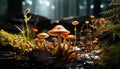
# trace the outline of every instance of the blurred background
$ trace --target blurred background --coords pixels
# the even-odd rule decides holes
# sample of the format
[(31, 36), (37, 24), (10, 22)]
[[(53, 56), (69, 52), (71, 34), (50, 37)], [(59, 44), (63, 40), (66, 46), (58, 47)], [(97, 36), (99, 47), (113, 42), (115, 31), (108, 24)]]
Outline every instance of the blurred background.
[[(32, 15), (32, 19), (31, 22), (33, 23), (37, 22), (38, 24), (37, 26), (39, 27), (40, 31), (44, 30), (45, 28), (50, 29), (55, 25), (50, 25), (52, 24), (60, 22), (61, 21), (56, 21), (58, 20), (62, 20), (61, 23), (65, 23), (64, 19), (65, 20), (69, 20), (67, 22), (71, 19), (78, 18), (76, 19), (82, 22), (83, 22), (87, 19), (88, 21), (88, 17), (91, 15), (94, 15), (96, 17), (101, 17), (102, 15), (98, 14), (101, 12), (107, 9), (108, 8), (108, 4), (109, 4), (111, 0), (0, 0), (0, 29), (4, 29), (8, 30), (9, 28), (9, 31), (13, 32), (16, 30), (17, 31), (13, 26), (15, 24), (19, 25), (20, 24), (23, 22), (24, 22), (23, 19), (23, 14), (22, 14), (24, 10), (29, 8)], [(42, 25), (42, 27), (41, 28), (38, 26)], [(8, 27), (5, 26), (7, 25)], [(14, 28), (14, 31), (13, 30)]]
[(0, 16), (2, 16), (6, 14), (16, 15), (15, 14), (15, 13), (18, 14), (22, 12), (24, 10), (28, 8), (30, 9), (32, 13), (42, 15), (50, 18), (54, 20), (59, 19), (64, 17), (73, 16), (86, 16), (86, 15), (88, 16), (92, 14), (97, 15), (95, 16), (99, 16), (97, 14), (102, 11), (106, 9), (110, 0), (0, 0)]

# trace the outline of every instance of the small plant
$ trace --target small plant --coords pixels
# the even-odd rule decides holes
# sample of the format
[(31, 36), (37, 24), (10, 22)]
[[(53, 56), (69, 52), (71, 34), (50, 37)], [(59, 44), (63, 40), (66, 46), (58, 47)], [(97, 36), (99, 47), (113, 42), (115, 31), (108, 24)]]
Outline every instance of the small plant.
[(14, 49), (18, 52), (16, 54), (20, 55), (24, 55), (31, 51), (32, 51), (32, 48), (33, 50), (36, 46), (33, 41), (33, 40), (35, 36), (36, 32), (38, 32), (38, 29), (31, 27), (29, 23), (28, 23), (31, 18), (31, 16), (28, 17), (29, 10), (28, 9), (24, 11), (24, 16), (25, 20), (24, 18), (25, 23), (25, 27), (23, 27), (21, 28), (15, 25), (17, 28), (18, 30), (19, 28), (20, 32), (16, 34), (8, 33), (7, 31), (1, 30), (0, 29), (0, 34), (1, 38), (0, 36), (0, 41), (2, 45), (10, 45), (14, 47)]

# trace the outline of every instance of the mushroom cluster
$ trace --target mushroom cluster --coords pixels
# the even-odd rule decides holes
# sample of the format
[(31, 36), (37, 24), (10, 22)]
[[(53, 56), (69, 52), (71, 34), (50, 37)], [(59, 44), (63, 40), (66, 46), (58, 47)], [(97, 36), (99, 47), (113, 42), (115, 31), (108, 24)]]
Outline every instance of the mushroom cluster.
[[(58, 36), (58, 39), (57, 43), (58, 41), (57, 45), (58, 44), (56, 48), (58, 48), (54, 51), (56, 52), (55, 55), (56, 58), (61, 61), (75, 61), (73, 60), (77, 57), (77, 53), (76, 52), (72, 50), (71, 41), (72, 39), (76, 39), (77, 38), (73, 35), (69, 35), (70, 33), (71, 32), (66, 29), (61, 25), (56, 25), (54, 28), (49, 31), (48, 32), (49, 35), (54, 36)], [(66, 39), (70, 40), (68, 41), (68, 45)], [(63, 37), (63, 41), (62, 43), (62, 39)], [(49, 52), (50, 52), (50, 51), (49, 50)], [(52, 52), (52, 51), (51, 50), (51, 52)], [(73, 57), (73, 55), (74, 55), (74, 56)]]

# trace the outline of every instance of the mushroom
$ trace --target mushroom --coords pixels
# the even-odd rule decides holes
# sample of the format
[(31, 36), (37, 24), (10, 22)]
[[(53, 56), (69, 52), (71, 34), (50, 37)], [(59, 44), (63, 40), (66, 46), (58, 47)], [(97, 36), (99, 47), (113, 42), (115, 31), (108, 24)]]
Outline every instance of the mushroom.
[(36, 36), (42, 39), (48, 38), (50, 36), (46, 33), (40, 33)]
[(62, 33), (61, 36), (62, 37), (64, 38), (63, 42), (63, 46), (65, 46), (66, 41), (66, 37), (67, 38), (69, 33)]
[(59, 47), (57, 48), (61, 48), (61, 34), (64, 33), (69, 33), (71, 32), (67, 30), (61, 25), (56, 25), (54, 28), (49, 31), (48, 30), (48, 34), (55, 36), (58, 36), (58, 45)]
[(61, 33), (69, 33), (71, 32), (67, 30), (61, 25), (56, 25), (52, 30), (48, 31), (48, 34), (55, 36), (60, 36)]
[(68, 51), (70, 49), (71, 45), (71, 41), (72, 39), (76, 39), (76, 36), (74, 35), (68, 35), (67, 38), (69, 42), (68, 43)]
[(67, 39), (76, 39), (76, 36), (72, 35), (68, 35)]
[(66, 44), (66, 40), (68, 36), (69, 33), (68, 32), (66, 33), (62, 33), (61, 36), (62, 37), (64, 38), (62, 45), (62, 47), (64, 50), (62, 51), (64, 51), (68, 48)]
[(41, 39), (43, 39), (44, 48), (46, 46), (46, 42), (45, 38), (48, 38), (50, 36), (46, 33), (40, 33), (36, 36), (40, 38)]
[[(75, 33), (74, 31), (75, 35), (76, 37), (77, 35), (77, 26), (75, 26), (79, 24), (79, 22), (77, 21), (73, 21), (72, 24), (76, 27), (74, 29)], [(76, 39), (75, 37), (74, 46), (75, 48), (76, 45)]]
[(71, 41), (72, 39), (76, 39), (76, 36), (74, 35), (68, 35), (67, 39), (69, 40), (69, 46), (71, 46)]

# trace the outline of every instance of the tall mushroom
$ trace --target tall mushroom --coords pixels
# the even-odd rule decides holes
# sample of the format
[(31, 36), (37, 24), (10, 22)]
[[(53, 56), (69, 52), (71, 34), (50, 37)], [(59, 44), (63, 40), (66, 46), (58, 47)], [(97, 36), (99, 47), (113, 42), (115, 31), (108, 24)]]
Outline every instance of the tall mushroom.
[[(76, 37), (77, 35), (77, 26), (76, 25), (80, 24), (79, 23), (78, 21), (73, 21), (72, 24), (76, 27), (74, 28), (75, 34)], [(74, 46), (75, 48), (76, 45), (76, 39), (75, 37)]]
[(66, 29), (61, 25), (56, 25), (54, 28), (49, 31), (48, 30), (48, 34), (55, 36), (58, 36), (58, 51), (61, 47), (61, 34), (64, 33), (69, 33), (71, 32)]

